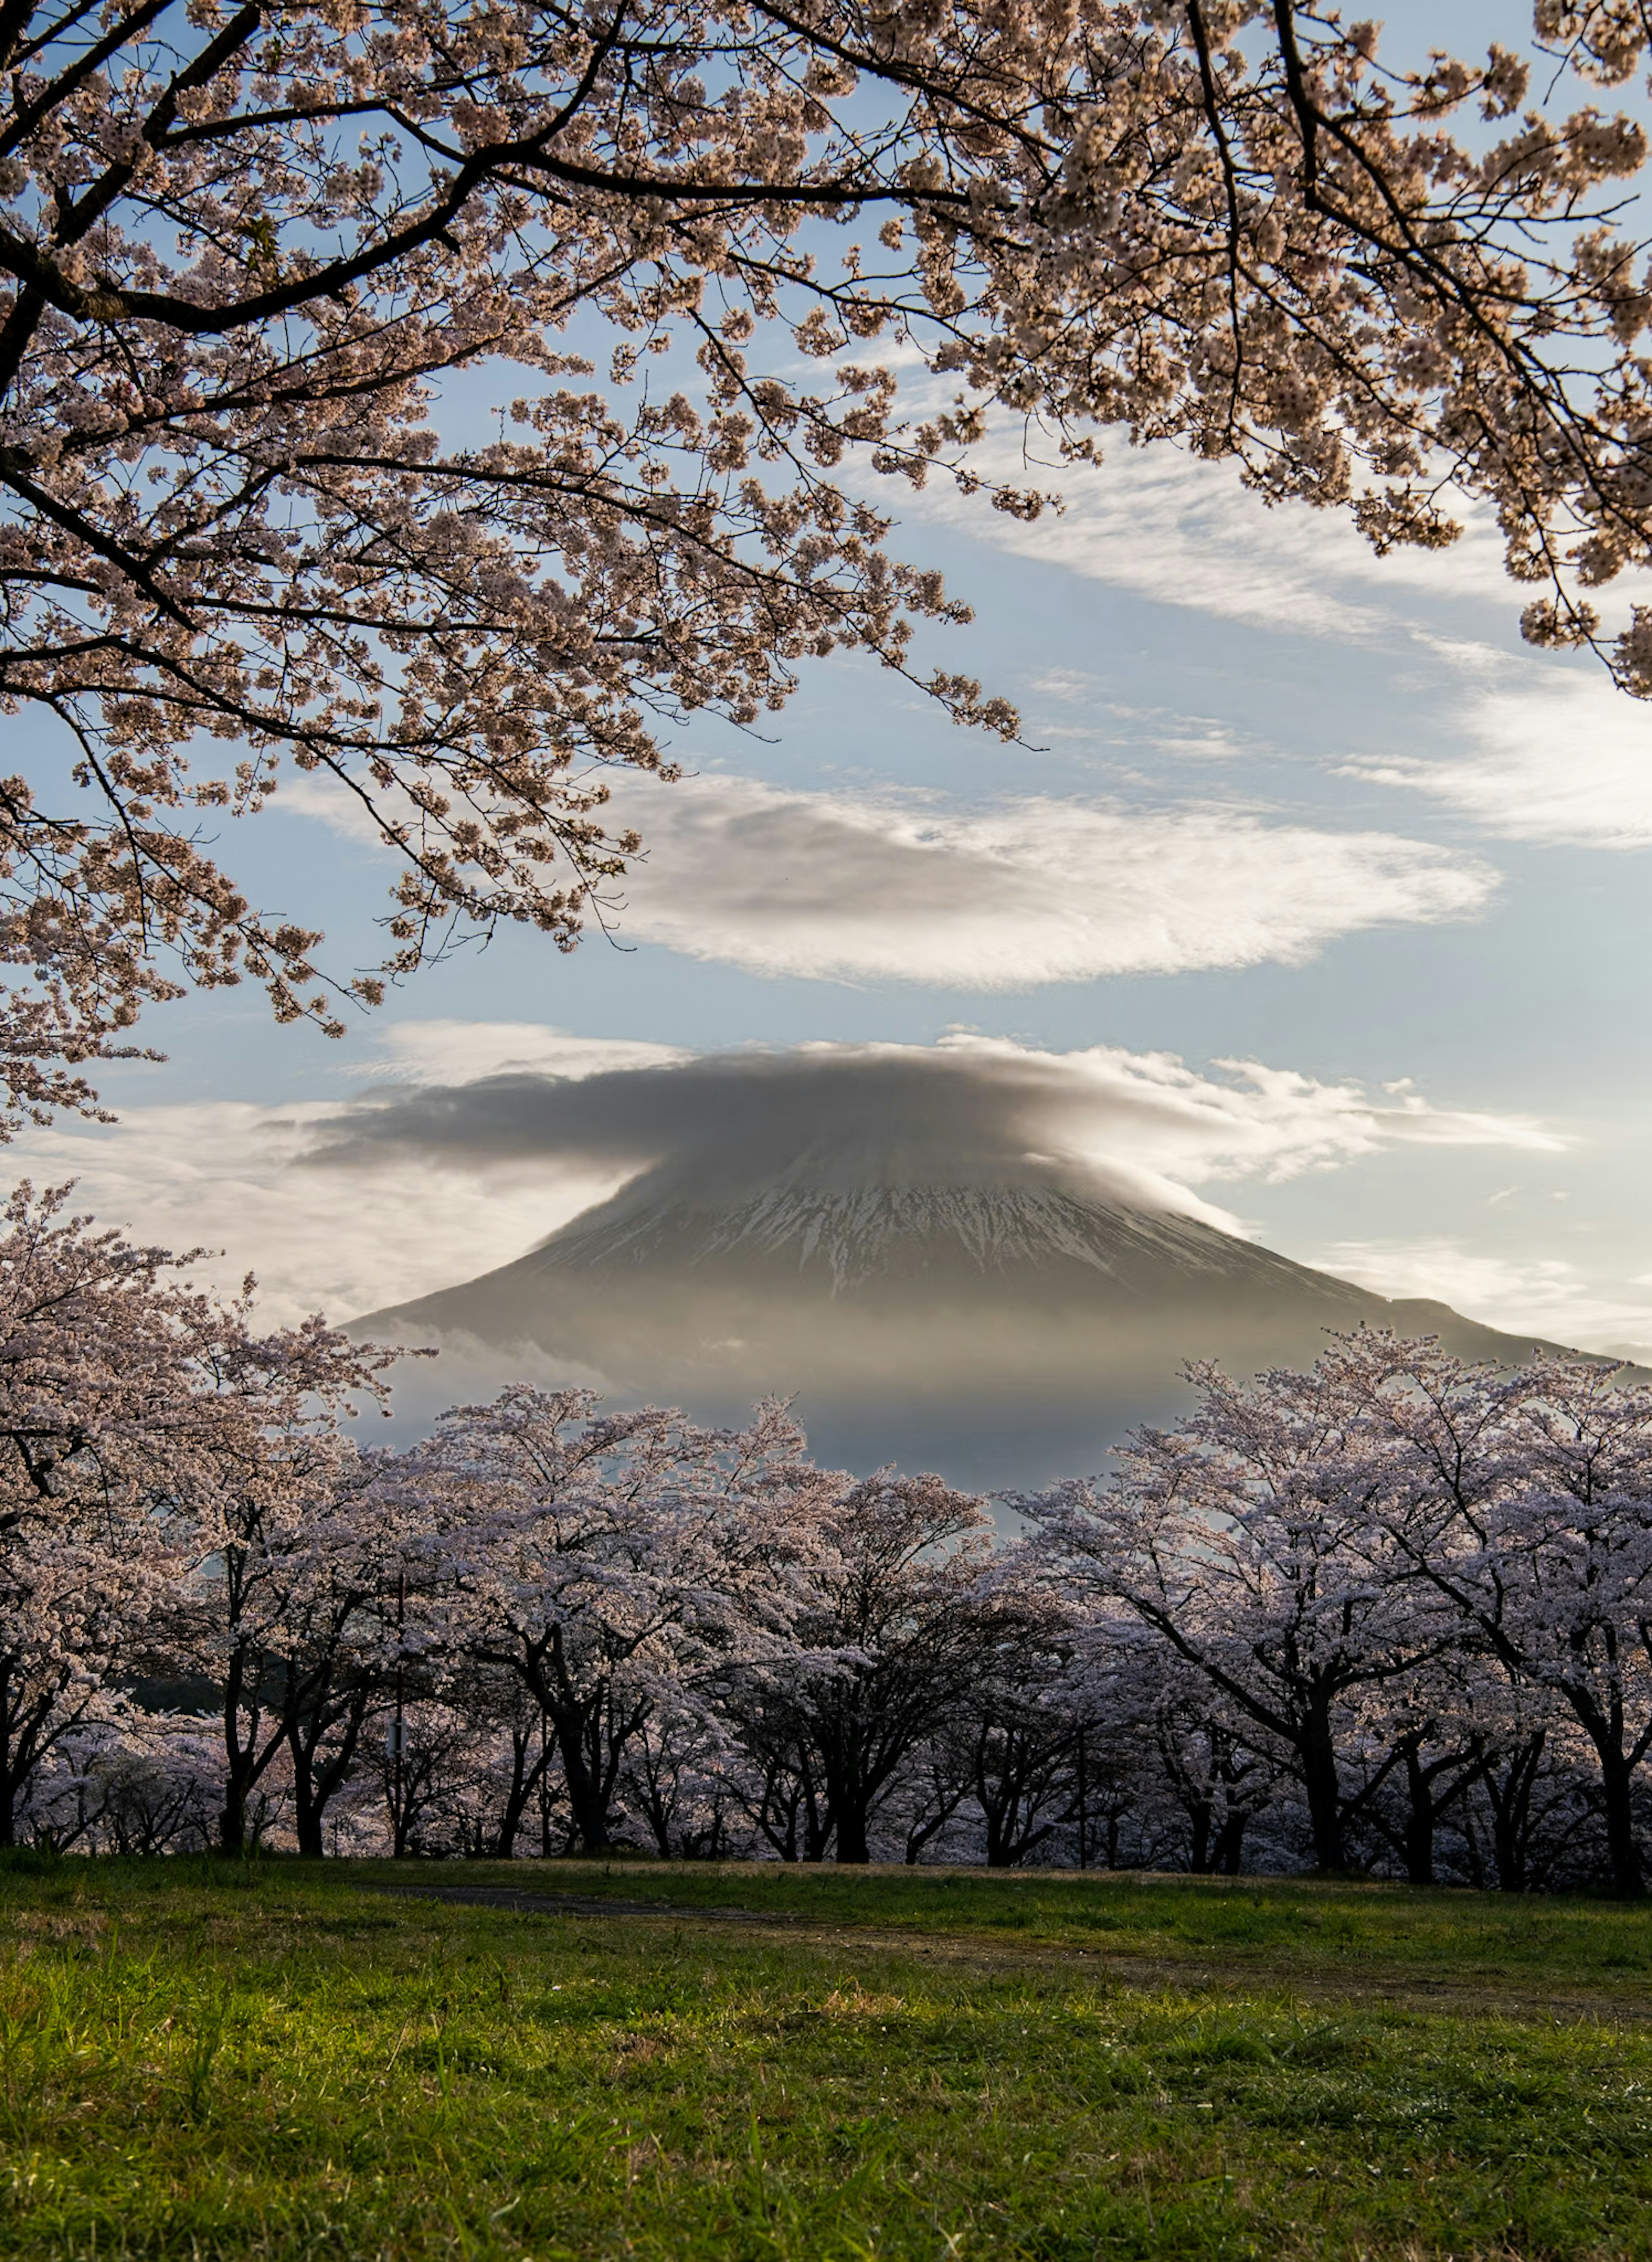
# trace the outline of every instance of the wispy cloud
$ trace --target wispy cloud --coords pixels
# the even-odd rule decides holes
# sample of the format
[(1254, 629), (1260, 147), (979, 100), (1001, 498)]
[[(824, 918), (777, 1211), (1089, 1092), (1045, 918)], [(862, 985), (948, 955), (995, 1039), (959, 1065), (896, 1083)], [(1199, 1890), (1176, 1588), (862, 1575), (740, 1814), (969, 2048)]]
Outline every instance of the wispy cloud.
[(1329, 1243), (1312, 1260), (1322, 1267), (1391, 1298), (1425, 1298), (1447, 1302), (1466, 1315), (1504, 1330), (1644, 1361), (1652, 1354), (1652, 1296), (1627, 1293), (1647, 1282), (1605, 1286), (1562, 1259), (1524, 1259), (1481, 1251), (1447, 1235), (1408, 1240), (1340, 1240)]
[[(1077, 469), (1055, 479), (1067, 507), (1028, 525), (939, 490), (929, 508), (998, 545), (1156, 601), (1299, 636), (1405, 643), (1440, 667), (1439, 722), (1463, 747), (1433, 757), (1406, 753), (1343, 765), (1341, 774), (1412, 790), (1475, 819), (1502, 838), (1620, 848), (1652, 845), (1652, 711), (1620, 693), (1598, 664), (1565, 665), (1442, 628), (1435, 609), (1442, 598), (1493, 603), (1512, 629), (1522, 596), (1504, 570), (1501, 537), (1483, 508), (1468, 506), (1461, 540), (1443, 551), (1401, 550), (1380, 559), (1342, 514), (1289, 503), (1271, 508), (1240, 486), (1235, 466), (1197, 464), (1167, 445), (1137, 451), (1118, 444), (1098, 470)], [(1613, 622), (1652, 594), (1647, 575), (1625, 575), (1596, 597)], [(1198, 753), (1200, 734), (1171, 729), (1149, 741), (1174, 757)], [(1073, 697), (1079, 679), (1069, 670), (1047, 675), (1034, 688), (1054, 698)], [(1004, 477), (1024, 477), (1019, 459), (998, 448), (989, 460)], [(1207, 741), (1210, 753), (1232, 752), (1219, 725)]]
[(1503, 838), (1618, 849), (1652, 846), (1652, 710), (1620, 692), (1602, 673), (1502, 659), (1496, 680), (1481, 679), (1464, 693), (1454, 719), (1468, 745), (1463, 752), (1428, 759), (1398, 756), (1345, 765), (1345, 774), (1415, 791), (1462, 812)]
[(681, 1048), (658, 1043), (609, 1038), (587, 1038), (537, 1024), (431, 1019), (399, 1023), (384, 1031), (370, 1073), (387, 1079), (414, 1084), (466, 1084), (485, 1077), (528, 1073), (575, 1082), (593, 1075), (669, 1065), (689, 1056)]
[(119, 1124), (99, 1133), (61, 1128), (31, 1133), (19, 1143), (18, 1165), (39, 1185), (75, 1181), (75, 1207), (175, 1250), (205, 1247), (200, 1276), (231, 1288), (250, 1270), (260, 1280), (261, 1307), (274, 1322), (287, 1322), (319, 1308), (338, 1320), (387, 1301), (401, 1301), (511, 1261), (547, 1233), (622, 1185), (636, 1165), (605, 1170), (590, 1159), (489, 1167), (478, 1160), (458, 1166), (408, 1154), (377, 1173), (312, 1171), (307, 1162), (349, 1116), (348, 1106), (334, 1100), (277, 1108), (225, 1101), (128, 1109)]
[[(227, 1100), (127, 1108), (115, 1127), (58, 1126), (25, 1134), (13, 1152), (37, 1183), (77, 1182), (76, 1205), (174, 1250), (205, 1245), (204, 1275), (231, 1286), (249, 1269), (258, 1274), (269, 1313), (284, 1322), (319, 1308), (340, 1317), (506, 1264), (562, 1222), (616, 1190), (638, 1166), (632, 1156), (613, 1163), (598, 1155), (469, 1156), (458, 1167), (437, 1155), (403, 1154), (384, 1172), (313, 1171), (309, 1159), (372, 1100), (355, 1095), (267, 1106)], [(366, 1073), (381, 1092), (458, 1090), (485, 1077), (525, 1075), (566, 1084), (677, 1062), (686, 1055), (662, 1045), (578, 1037), (538, 1024), (406, 1021), (384, 1030)]]
[(747, 780), (707, 778), (686, 783), (657, 815), (648, 859), (629, 882), (619, 931), (695, 957), (729, 962), (763, 974), (911, 982), (971, 991), (1008, 990), (1114, 975), (1304, 961), (1335, 937), (1373, 926), (1466, 918), (1482, 911), (1497, 884), (1496, 873), (1477, 860), (1403, 837), (1272, 822), (1225, 808), (1194, 805), (1150, 810), (1036, 797), (969, 811), (940, 802), (780, 790)]
[[(1126, 975), (1304, 962), (1336, 937), (1373, 926), (1460, 920), (1482, 911), (1499, 882), (1483, 861), (1404, 836), (1275, 822), (1222, 805), (1195, 803), (1153, 809), (1038, 796), (967, 809), (937, 796), (788, 790), (739, 776), (707, 775), (665, 789), (618, 782), (614, 810), (643, 832), (646, 847), (607, 914), (618, 935), (773, 976), (909, 983), (983, 992)], [(358, 835), (363, 823), (356, 802), (305, 780), (287, 804)]]
[(992, 477), (1059, 492), (1065, 508), (1026, 523), (937, 482), (924, 493), (923, 511), (1014, 554), (1052, 564), (1157, 602), (1296, 635), (1361, 639), (1393, 634), (1403, 624), (1396, 608), (1415, 609), (1419, 598), (1490, 598), (1509, 608), (1516, 594), (1504, 570), (1502, 541), (1488, 513), (1469, 508), (1460, 540), (1442, 551), (1403, 549), (1380, 559), (1341, 510), (1318, 510), (1304, 502), (1270, 506), (1242, 485), (1235, 465), (1198, 462), (1167, 443), (1133, 450), (1120, 435), (1099, 467), (1029, 465), (1016, 447), (997, 441), (980, 450), (979, 466)]

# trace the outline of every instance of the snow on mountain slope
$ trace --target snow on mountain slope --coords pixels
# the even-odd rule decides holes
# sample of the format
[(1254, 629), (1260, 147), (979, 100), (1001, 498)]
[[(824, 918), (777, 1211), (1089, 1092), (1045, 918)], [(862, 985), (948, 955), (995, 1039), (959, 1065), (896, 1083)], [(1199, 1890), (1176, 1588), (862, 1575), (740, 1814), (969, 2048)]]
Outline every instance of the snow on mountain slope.
[(1124, 1429), (1186, 1403), (1182, 1362), (1210, 1356), (1239, 1371), (1312, 1359), (1327, 1330), (1367, 1324), (1439, 1334), (1464, 1355), (1514, 1362), (1533, 1348), (1432, 1304), (1391, 1302), (1169, 1208), (1117, 1197), (1115, 1188), (1030, 1158), (999, 1178), (917, 1176), (887, 1158), (804, 1156), (758, 1179), (707, 1185), (668, 1164), (649, 1171), (507, 1267), (356, 1322), (360, 1335), (440, 1344), (445, 1356), (414, 1387), (440, 1403), (514, 1377), (592, 1385), (619, 1403), (668, 1400), (708, 1420), (734, 1419), (761, 1394), (793, 1395), (820, 1454), (856, 1466), (894, 1459), (977, 1485), (1027, 1482), (1094, 1466)]

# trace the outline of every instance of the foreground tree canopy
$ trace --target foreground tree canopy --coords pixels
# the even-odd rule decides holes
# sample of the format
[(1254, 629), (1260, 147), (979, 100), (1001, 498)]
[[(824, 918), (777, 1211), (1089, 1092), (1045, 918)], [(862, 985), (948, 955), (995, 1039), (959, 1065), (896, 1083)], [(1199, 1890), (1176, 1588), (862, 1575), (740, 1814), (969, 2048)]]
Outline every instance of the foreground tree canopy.
[[(9, 0), (0, 10), (0, 557), (4, 710), (47, 710), (67, 759), (0, 783), (6, 896), (0, 951), (18, 973), (2, 1037), (14, 1110), (92, 1103), (75, 1065), (110, 1049), (146, 999), (254, 975), (283, 1015), (337, 1022), (310, 932), (263, 918), (203, 842), (202, 825), (261, 807), (286, 765), (325, 773), (400, 854), (384, 964), (349, 984), (369, 1004), (458, 932), (521, 919), (565, 946), (636, 842), (604, 823), (605, 771), (660, 768), (662, 732), (707, 709), (746, 723), (785, 702), (802, 659), (849, 648), (909, 669), (916, 620), (960, 617), (937, 579), (890, 558), (877, 478), (962, 477), (992, 417), (1040, 419), (1050, 459), (1092, 456), (1103, 427), (1236, 459), (1262, 493), (1349, 509), (1375, 546), (1448, 542), (1462, 497), (1495, 508), (1538, 642), (1601, 641), (1585, 589), (1649, 557), (1648, 268), (1613, 214), (1646, 150), (1641, 127), (1591, 104), (1527, 107), (1527, 69), (1512, 51), (1393, 71), (1367, 25), (1263, 0), (904, 6), (442, 0)], [(1641, 60), (1641, 11), (1539, 0), (1545, 87), (1621, 83)], [(963, 675), (924, 681), (959, 716), (1013, 736), (1015, 716)], [(1628, 689), (1652, 689), (1652, 624), (1641, 615), (1606, 654)], [(880, 353), (916, 371), (909, 414)], [(1038, 494), (997, 490), (1000, 508), (1033, 514)]]

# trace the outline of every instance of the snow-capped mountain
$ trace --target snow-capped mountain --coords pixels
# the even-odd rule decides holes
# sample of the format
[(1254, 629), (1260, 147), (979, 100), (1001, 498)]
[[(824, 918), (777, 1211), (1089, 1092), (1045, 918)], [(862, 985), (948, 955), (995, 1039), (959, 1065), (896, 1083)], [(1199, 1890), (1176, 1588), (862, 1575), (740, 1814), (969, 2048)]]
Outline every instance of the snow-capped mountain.
[(1165, 1417), (1187, 1400), (1182, 1362), (1212, 1356), (1237, 1371), (1311, 1360), (1328, 1330), (1366, 1323), (1440, 1335), (1463, 1354), (1515, 1362), (1533, 1348), (1431, 1302), (1388, 1300), (1070, 1167), (1024, 1157), (1012, 1170), (920, 1178), (890, 1155), (802, 1158), (754, 1182), (711, 1183), (670, 1163), (648, 1171), (509, 1266), (356, 1323), (361, 1335), (442, 1346), (445, 1356), (418, 1386), (444, 1402), (512, 1378), (591, 1384), (617, 1403), (673, 1402), (706, 1419), (733, 1419), (763, 1394), (793, 1395), (819, 1456), (856, 1466), (893, 1459), (979, 1485), (1031, 1481), (1097, 1466), (1109, 1444), (1136, 1421)]

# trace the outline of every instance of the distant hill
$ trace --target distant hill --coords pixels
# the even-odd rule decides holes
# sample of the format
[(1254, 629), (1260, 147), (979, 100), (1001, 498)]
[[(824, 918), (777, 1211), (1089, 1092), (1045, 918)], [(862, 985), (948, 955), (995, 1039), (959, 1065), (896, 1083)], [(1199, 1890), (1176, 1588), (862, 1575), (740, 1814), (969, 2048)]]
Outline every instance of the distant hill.
[(1124, 1430), (1185, 1406), (1184, 1359), (1212, 1356), (1239, 1372), (1312, 1360), (1327, 1331), (1368, 1324), (1439, 1336), (1460, 1355), (1513, 1365), (1534, 1347), (1426, 1300), (1392, 1300), (1297, 1264), (1174, 1210), (1122, 1199), (1032, 1158), (998, 1178), (920, 1178), (869, 1156), (851, 1165), (808, 1155), (758, 1182), (705, 1185), (670, 1163), (649, 1171), (515, 1262), (463, 1285), (363, 1317), (352, 1333), (442, 1346), (447, 1356), (417, 1386), (445, 1402), (515, 1377), (591, 1384), (617, 1403), (672, 1402), (708, 1421), (737, 1418), (762, 1394), (793, 1395), (819, 1458), (860, 1467), (891, 1459), (980, 1487), (1091, 1471)]

